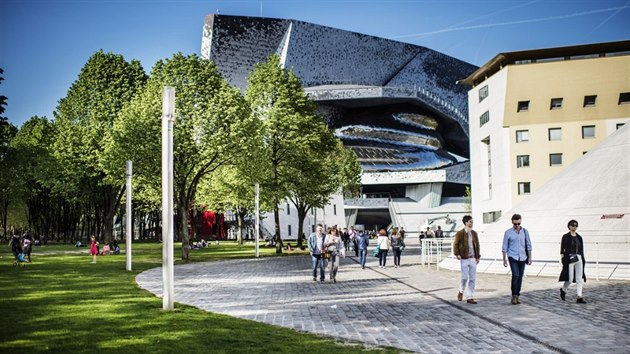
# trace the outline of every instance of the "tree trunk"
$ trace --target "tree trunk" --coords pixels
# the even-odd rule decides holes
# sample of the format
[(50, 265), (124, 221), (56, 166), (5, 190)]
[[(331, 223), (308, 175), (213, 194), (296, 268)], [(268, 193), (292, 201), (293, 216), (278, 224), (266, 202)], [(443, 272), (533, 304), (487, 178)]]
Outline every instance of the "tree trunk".
[(275, 233), (275, 240), (276, 254), (282, 254), (283, 245), (280, 233), (280, 225), (279, 208), (277, 203), (275, 203), (274, 207), (274, 211)]
[(177, 226), (177, 231), (178, 237), (182, 243), (182, 260), (189, 260), (190, 254), (190, 242), (188, 232), (188, 200), (186, 199), (186, 195), (184, 191), (178, 192), (177, 210), (178, 214), (177, 217), (178, 221)]
[(303, 224), (306, 217), (306, 215), (308, 211), (306, 208), (302, 207), (298, 208), (297, 207), (298, 215), (298, 232), (297, 247), (301, 247), (304, 240), (303, 233)]
[(7, 228), (8, 210), (9, 202), (5, 200), (4, 202), (3, 200), (2, 212), (2, 216), (1, 214), (4, 236), (6, 238), (8, 238), (7, 232)]
[(237, 208), (237, 214), (236, 212), (237, 220), (237, 244), (242, 245), (243, 243), (243, 233), (244, 217), (244, 213), (242, 208)]

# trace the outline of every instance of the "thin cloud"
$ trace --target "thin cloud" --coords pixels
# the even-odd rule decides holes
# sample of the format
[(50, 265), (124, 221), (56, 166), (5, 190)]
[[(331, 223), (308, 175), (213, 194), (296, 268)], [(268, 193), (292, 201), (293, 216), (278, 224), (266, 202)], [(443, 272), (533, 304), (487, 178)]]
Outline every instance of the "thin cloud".
[(522, 20), (479, 25), (459, 27), (450, 28), (446, 28), (439, 30), (427, 32), (391, 37), (393, 39), (420, 37), (424, 37), (436, 34), (457, 31), (476, 29), (512, 25), (530, 23), (547, 21), (564, 19), (600, 13), (612, 11), (616, 11), (615, 14), (624, 9), (630, 8), (627, 4), (620, 7), (616, 7), (594, 10), (587, 11), (564, 15)]
[[(623, 8), (620, 8), (614, 12), (609, 16), (605, 19), (592, 30), (592, 32), (594, 31), (603, 25), (607, 22), (613, 17), (623, 10)], [(627, 7), (630, 5), (630, 1), (629, 1), (623, 6)]]

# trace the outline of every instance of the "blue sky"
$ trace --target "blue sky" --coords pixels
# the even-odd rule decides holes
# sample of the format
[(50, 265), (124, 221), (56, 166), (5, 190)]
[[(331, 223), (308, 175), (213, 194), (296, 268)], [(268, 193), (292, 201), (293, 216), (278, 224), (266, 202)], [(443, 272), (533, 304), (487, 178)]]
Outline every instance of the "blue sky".
[(199, 54), (204, 16), (218, 11), (222, 14), (294, 19), (407, 42), (427, 47), (479, 66), (501, 52), (630, 39), (630, 0), (542, 0), (524, 1), (490, 0), (483, 1), (467, 0), (381, 0), (234, 0), (230, 1), (168, 0), (1, 0), (0, 5), (0, 66), (5, 71), (0, 93), (8, 97), (8, 106), (4, 115), (17, 127), (34, 115), (52, 118), (59, 99), (63, 98), (88, 58), (98, 49), (123, 55), (128, 60), (139, 58), (148, 74), (157, 60), (170, 57), (177, 52)]

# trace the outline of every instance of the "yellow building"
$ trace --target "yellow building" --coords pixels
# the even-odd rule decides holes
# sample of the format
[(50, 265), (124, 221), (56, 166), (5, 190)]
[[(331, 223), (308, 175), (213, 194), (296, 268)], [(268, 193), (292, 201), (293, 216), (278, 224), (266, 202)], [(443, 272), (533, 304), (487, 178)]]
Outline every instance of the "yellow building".
[(503, 53), (499, 54), (460, 83), (471, 85), (472, 89), (468, 92), (471, 154), (471, 169), (472, 209), (477, 228), (481, 230), (524, 199), (565, 168), (577, 160), (614, 131), (630, 120), (630, 41), (604, 43)]

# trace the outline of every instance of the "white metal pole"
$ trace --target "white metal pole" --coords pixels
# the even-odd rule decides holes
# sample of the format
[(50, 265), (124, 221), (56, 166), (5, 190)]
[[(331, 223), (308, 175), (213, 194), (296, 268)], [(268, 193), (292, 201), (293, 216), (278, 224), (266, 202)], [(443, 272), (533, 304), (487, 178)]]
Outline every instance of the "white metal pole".
[(126, 270), (131, 272), (132, 268), (132, 161), (128, 160), (126, 163)]
[(162, 231), (163, 253), (163, 310), (174, 310), (174, 254), (173, 245), (174, 241), (173, 198), (173, 133), (175, 102), (175, 88), (166, 86), (163, 92), (162, 138)]
[(257, 182), (255, 185), (255, 257), (259, 259), (259, 227), (260, 229), (259, 222), (259, 185)]

